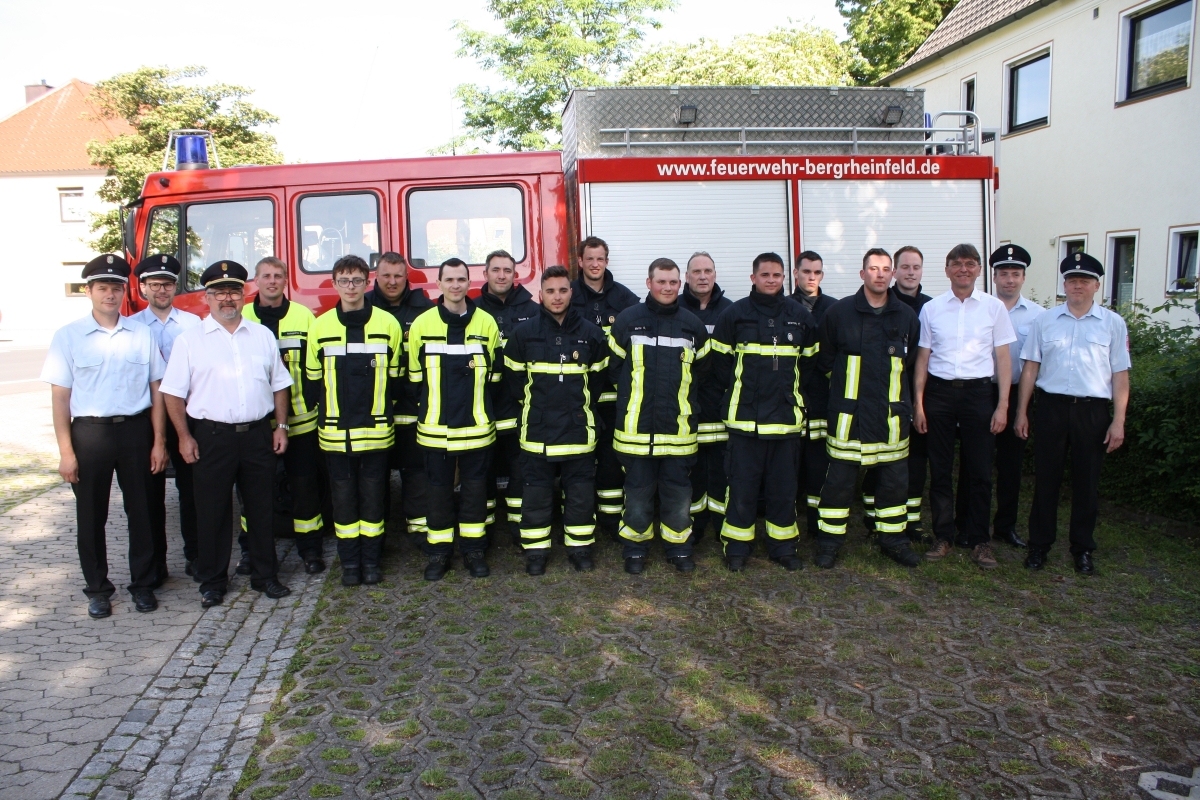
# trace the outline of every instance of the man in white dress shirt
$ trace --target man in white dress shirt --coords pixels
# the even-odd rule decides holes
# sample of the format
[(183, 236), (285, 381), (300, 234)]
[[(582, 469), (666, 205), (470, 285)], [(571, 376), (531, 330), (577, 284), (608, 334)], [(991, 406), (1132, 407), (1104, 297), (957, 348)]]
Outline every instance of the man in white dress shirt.
[(56, 331), (40, 378), (51, 384), (54, 427), (60, 453), (59, 474), (72, 485), (77, 505), (77, 545), (92, 619), (111, 615), (111, 596), (116, 590), (108, 578), (106, 531), (112, 475), (116, 471), (128, 522), (130, 583), (128, 587), (138, 611), (148, 612), (158, 608), (153, 590), (157, 580), (151, 518), (147, 504), (153, 474), (163, 471), (167, 461), (164, 436), (165, 416), (158, 388), (164, 369), (163, 359), (148, 327), (119, 315), (130, 271), (128, 263), (118, 255), (100, 255), (82, 270), (92, 309), (87, 316)]
[(915, 377), (914, 428), (927, 434), (927, 448), (930, 471), (930, 495), (935, 543), (925, 557), (934, 562), (952, 553), (955, 538), (953, 472), (956, 431), (961, 438), (960, 479), (968, 481), (966, 536), (972, 560), (984, 570), (998, 566), (991, 549), (988, 525), (991, 495), (991, 466), (996, 434), (1006, 428), (1011, 384), (1006, 380), (998, 384), (998, 398), (992, 399), (992, 376), (1012, 373), (1009, 346), (1016, 338), (1003, 302), (975, 287), (983, 266), (976, 247), (960, 243), (946, 257), (946, 273), (951, 282), (951, 290), (927, 302), (920, 311), (920, 338)]
[(245, 268), (236, 262), (224, 261), (211, 265), (201, 277), (211, 315), (176, 339), (162, 387), (170, 417), (178, 435), (181, 455), (193, 468), (194, 485), (197, 498), (198, 550), (195, 572), (204, 608), (222, 603), (227, 586), (232, 540), (232, 487), (237, 483), (243, 501), (250, 542), (251, 587), (276, 600), (291, 593), (278, 579), (272, 526), (274, 478), (278, 456), (285, 452), (288, 442), (288, 424), (279, 424), (272, 433), (269, 419), (287, 420), (289, 407), (289, 388), (293, 382), (278, 353), (276, 339), (266, 327), (243, 318)]
[[(146, 308), (129, 317), (147, 326), (153, 335), (165, 363), (169, 361), (174, 340), (185, 330), (200, 324), (198, 315), (175, 308), (172, 302), (176, 294), (181, 265), (172, 255), (156, 254), (141, 261), (134, 269), (141, 293), (148, 303)], [(191, 467), (181, 457), (178, 447), (178, 438), (172, 425), (166, 425), (167, 452), (174, 470), (174, 476), (179, 499), (180, 530), (184, 545), (185, 573), (190, 576), (194, 572), (193, 563), (197, 556), (195, 507)], [(166, 559), (167, 552), (165, 499), (166, 491), (166, 470), (153, 476), (149, 501), (155, 548), (155, 562), (161, 580), (167, 576)]]

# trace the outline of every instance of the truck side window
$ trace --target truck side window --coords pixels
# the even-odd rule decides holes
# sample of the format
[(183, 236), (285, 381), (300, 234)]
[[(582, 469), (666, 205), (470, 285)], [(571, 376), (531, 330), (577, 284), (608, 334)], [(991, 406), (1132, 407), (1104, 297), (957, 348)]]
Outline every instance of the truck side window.
[(380, 252), (379, 227), (379, 203), (376, 194), (367, 192), (304, 196), (300, 199), (297, 227), (303, 269), (308, 272), (330, 272), (338, 259), (346, 255), (357, 255), (372, 264), (371, 256)]
[(490, 186), (447, 189), (415, 189), (408, 194), (408, 227), (410, 255), (419, 266), (419, 258), (427, 265), (437, 265), (452, 257), (457, 257), (469, 264), (482, 265), (488, 253), (501, 248), (510, 252), (519, 264), (525, 259), (524, 203), (521, 189), (514, 186)]
[(178, 206), (160, 206), (152, 209), (150, 219), (146, 244), (143, 250), (143, 258), (165, 254), (180, 259), (179, 243), (180, 210)]
[(208, 266), (220, 260), (228, 259), (241, 264), (252, 274), (256, 263), (263, 257), (275, 255), (274, 203), (269, 199), (255, 199), (195, 204), (186, 207), (186, 258), (183, 262), (187, 272), (185, 290), (192, 291), (200, 288), (199, 279)]

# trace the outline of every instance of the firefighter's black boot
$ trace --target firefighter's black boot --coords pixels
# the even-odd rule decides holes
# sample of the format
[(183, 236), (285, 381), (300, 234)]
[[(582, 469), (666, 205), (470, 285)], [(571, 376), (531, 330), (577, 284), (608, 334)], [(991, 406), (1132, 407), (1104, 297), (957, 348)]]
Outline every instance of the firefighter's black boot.
[(428, 560), (424, 573), (424, 579), (427, 581), (436, 581), (441, 580), (450, 568), (450, 554), (446, 553), (437, 553), (429, 556)]
[(490, 570), (486, 561), (486, 556), (484, 551), (480, 550), (471, 550), (463, 553), (464, 564), (472, 578), (481, 578), (490, 576)]
[(547, 561), (547, 554), (542, 550), (529, 551), (526, 555), (526, 574), (533, 576), (540, 576), (545, 574)]
[(595, 566), (591, 555), (591, 551), (589, 546), (568, 547), (568, 559), (577, 572), (589, 572), (594, 570)]
[(815, 561), (816, 566), (823, 569), (829, 569), (833, 568), (838, 553), (840, 549), (840, 541), (832, 539), (829, 535), (823, 535), (819, 534), (818, 537)]
[(362, 584), (361, 569), (361, 560), (362, 556), (361, 537), (355, 537), (339, 538), (337, 542), (337, 549), (343, 572), (341, 581), (343, 586), (356, 586)]
[(383, 543), (383, 536), (363, 537), (361, 544), (362, 581), (364, 584), (371, 585), (377, 584), (382, 580), (381, 567), (381, 559)]
[(911, 548), (909, 540), (906, 534), (881, 534), (879, 538), (883, 554), (900, 564), (907, 567), (916, 567), (922, 559)]

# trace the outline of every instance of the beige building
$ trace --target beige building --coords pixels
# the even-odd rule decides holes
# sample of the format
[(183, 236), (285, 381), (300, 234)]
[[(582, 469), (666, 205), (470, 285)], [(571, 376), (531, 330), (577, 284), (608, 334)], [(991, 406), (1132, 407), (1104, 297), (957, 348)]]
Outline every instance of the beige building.
[(0, 339), (35, 344), (47, 341), (55, 329), (85, 314), (90, 307), (81, 292), (81, 268), (96, 255), (89, 247), (91, 214), (104, 208), (96, 195), (106, 172), (91, 165), (85, 148), (89, 140), (109, 139), (132, 130), (122, 121), (98, 120), (96, 108), (88, 101), (91, 85), (74, 80), (57, 89), (43, 84), (26, 87), (26, 107), (0, 122), (0, 218), (5, 221), (4, 259), (0, 264)]
[[(1172, 297), (1195, 298), (1200, 205), (1200, 95), (1194, 87), (1196, 0), (962, 0), (905, 65), (882, 82), (888, 86), (924, 88), (927, 110), (959, 109), (973, 111), (991, 142), (983, 149), (997, 158), (1000, 177), (997, 195), (998, 239), (1024, 245), (1033, 257), (1026, 294), (1049, 304), (1061, 290), (1056, 263), (1079, 248), (1099, 258), (1107, 268), (1103, 292), (1107, 303), (1137, 302), (1154, 308)], [(1176, 312), (1175, 319), (1186, 319), (1191, 312)]]

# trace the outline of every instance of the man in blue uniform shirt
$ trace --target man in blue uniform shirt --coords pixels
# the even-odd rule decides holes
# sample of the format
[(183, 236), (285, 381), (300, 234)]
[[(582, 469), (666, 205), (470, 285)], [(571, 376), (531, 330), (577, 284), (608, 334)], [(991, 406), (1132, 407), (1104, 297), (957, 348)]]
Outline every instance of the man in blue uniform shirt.
[(111, 597), (116, 589), (109, 580), (105, 530), (113, 471), (117, 476), (128, 521), (130, 589), (137, 611), (148, 612), (158, 608), (153, 589), (161, 576), (157, 572), (149, 500), (153, 473), (162, 472), (166, 464), (164, 404), (158, 388), (166, 366), (148, 327), (119, 315), (130, 270), (128, 263), (117, 255), (101, 255), (89, 263), (82, 272), (92, 309), (87, 316), (56, 331), (40, 378), (52, 386), (53, 421), (60, 454), (59, 474), (72, 485), (77, 504), (77, 543), (91, 618), (104, 618), (111, 614)]
[(1072, 507), (1069, 535), (1076, 571), (1087, 576), (1096, 572), (1091, 554), (1097, 548), (1093, 535), (1098, 513), (1100, 471), (1104, 454), (1113, 452), (1123, 444), (1125, 418), (1129, 395), (1128, 329), (1123, 318), (1094, 301), (1104, 269), (1099, 260), (1081, 252), (1065, 258), (1060, 265), (1067, 301), (1034, 319), (1021, 355), (1024, 360), (1015, 425), (1017, 435), (1026, 440), (1031, 428), (1028, 412), (1030, 399), (1036, 394), (1035, 491), (1030, 517), (1027, 568), (1040, 570), (1056, 538), (1058, 501), (1068, 448), (1071, 456)]

